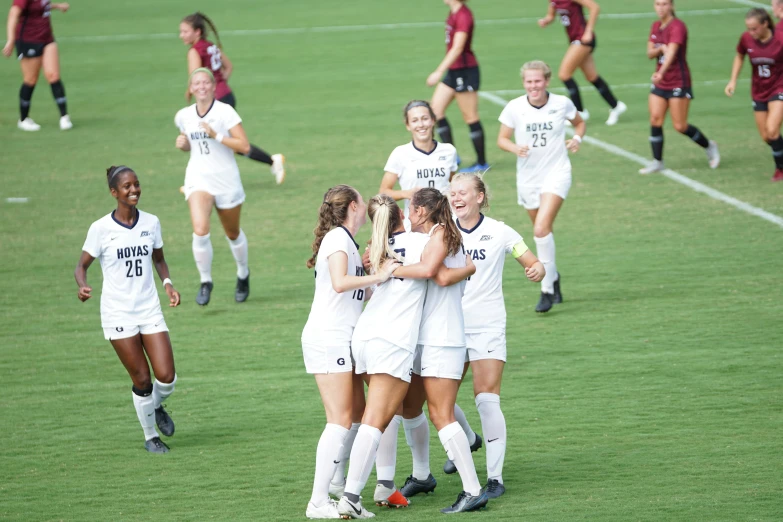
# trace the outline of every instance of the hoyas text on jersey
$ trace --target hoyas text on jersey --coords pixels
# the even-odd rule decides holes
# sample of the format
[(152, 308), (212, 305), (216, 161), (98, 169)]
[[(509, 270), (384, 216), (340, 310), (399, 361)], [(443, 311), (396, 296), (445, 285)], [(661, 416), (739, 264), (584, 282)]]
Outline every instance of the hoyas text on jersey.
[(210, 139), (210, 136), (205, 132), (201, 131), (197, 131), (195, 132), (191, 132), (190, 135), (190, 140), (195, 141), (207, 139)]
[(553, 130), (553, 124), (550, 120), (549, 122), (539, 123), (530, 123), (526, 124), (526, 132), (537, 132), (546, 130), (549, 131)]
[(438, 177), (447, 177), (446, 169), (442, 167), (438, 168), (431, 168), (417, 169), (417, 178), (422, 179)]
[(145, 256), (149, 255), (149, 249), (147, 244), (139, 246), (120, 248), (117, 249), (117, 258), (120, 259), (129, 258), (139, 256)]
[(485, 260), (486, 258), (486, 250), (484, 249), (468, 249), (467, 252), (471, 257), (473, 261), (480, 260)]

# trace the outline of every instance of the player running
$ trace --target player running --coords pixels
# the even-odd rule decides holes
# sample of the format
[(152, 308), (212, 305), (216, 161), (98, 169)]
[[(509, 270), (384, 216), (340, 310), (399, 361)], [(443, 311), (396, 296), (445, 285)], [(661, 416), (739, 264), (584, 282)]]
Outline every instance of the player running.
[[(560, 285), (560, 275), (556, 268), (553, 225), (560, 209), (569, 192), (572, 182), (571, 165), (568, 154), (578, 152), (586, 127), (570, 98), (547, 92), (552, 73), (548, 65), (540, 60), (524, 63), (521, 73), (526, 94), (509, 102), (498, 118), (501, 124), (498, 140), (499, 148), (517, 156), (517, 178), (518, 204), (525, 208), (534, 226), (534, 235), (538, 257), (546, 268), (546, 276), (542, 279), (540, 299), (535, 308), (535, 312), (544, 313), (563, 301)], [(565, 122), (570, 122), (574, 127), (575, 134), (572, 139), (565, 141)]]
[(751, 94), (756, 125), (763, 140), (771, 147), (776, 169), (771, 181), (783, 181), (783, 139), (780, 134), (780, 128), (783, 121), (783, 42), (774, 37), (774, 23), (765, 9), (751, 8), (746, 15), (745, 22), (748, 31), (743, 33), (737, 46), (737, 51), (732, 67), (731, 78), (725, 89), (726, 96), (732, 97), (735, 91), (738, 78), (746, 55), (748, 56), (752, 70)]
[[(185, 17), (180, 24), (179, 38), (190, 47), (187, 57), (188, 63), (188, 74), (201, 67), (210, 69), (215, 77), (216, 85), (216, 99), (236, 108), (236, 99), (227, 82), (233, 70), (233, 65), (224, 52), (216, 27), (207, 16), (199, 11)], [(275, 177), (277, 184), (282, 184), (286, 176), (285, 165), (285, 157), (281, 154), (271, 155), (251, 143), (249, 152), (242, 154), (249, 158), (270, 165), (270, 171)], [(207, 39), (208, 35), (207, 25), (211, 29), (217, 41), (217, 45)], [(191, 92), (187, 88), (185, 96), (189, 103), (191, 99)]]
[(54, 38), (51, 25), (51, 9), (67, 12), (70, 7), (68, 3), (50, 3), (50, 0), (14, 0), (7, 19), (7, 40), (2, 52), (5, 57), (11, 57), (15, 46), (23, 77), (23, 83), (19, 94), (20, 118), (17, 124), (18, 128), (25, 131), (38, 131), (41, 127), (29, 117), (32, 95), (42, 67), (46, 79), (50, 86), (52, 93), (61, 115), (59, 124), (61, 130), (68, 130), (73, 127), (67, 108), (67, 101), (63, 84), (60, 78), (59, 50)]
[(176, 140), (176, 147), (185, 152), (191, 152), (186, 171), (184, 193), (190, 209), (193, 232), (192, 252), (202, 281), (196, 299), (197, 304), (205, 306), (209, 303), (213, 286), (211, 270), (212, 266), (213, 252), (210, 236), (210, 220), (212, 208), (216, 208), (237, 266), (236, 302), (244, 302), (249, 295), (248, 245), (246, 235), (240, 227), (240, 214), (245, 195), (234, 153), (246, 154), (250, 147), (239, 116), (231, 106), (215, 99), (216, 82), (210, 69), (198, 68), (190, 75), (190, 89), (196, 99), (196, 103), (179, 111), (175, 117), (175, 123), (180, 132)]
[[(589, 112), (583, 107), (579, 88), (572, 76), (577, 68), (581, 69), (586, 79), (592, 83), (611, 108), (606, 124), (612, 126), (616, 124), (620, 116), (627, 111), (627, 106), (615, 98), (610, 89), (597, 70), (593, 56), (597, 42), (594, 31), (600, 9), (599, 5), (593, 0), (550, 0), (547, 15), (538, 21), (538, 25), (543, 28), (552, 23), (557, 15), (565, 29), (570, 44), (560, 65), (559, 78), (564, 83), (575, 106), (585, 121), (589, 119)], [(584, 18), (583, 8), (588, 8), (589, 19)]]
[[(117, 201), (117, 208), (90, 226), (74, 275), (79, 288), (78, 297), (83, 303), (92, 297), (92, 289), (87, 282), (86, 274), (94, 259), (99, 259), (103, 275), (101, 298), (101, 322), (106, 340), (110, 342), (132, 380), (132, 400), (145, 435), (145, 450), (154, 453), (167, 453), (170, 449), (159, 437), (155, 424), (165, 436), (173, 436), (175, 424), (161, 403), (174, 392), (176, 378), (172, 347), (153, 276), (153, 266), (161, 279), (172, 308), (180, 305), (180, 294), (174, 289), (164, 257), (160, 222), (156, 216), (138, 210), (137, 206), (141, 193), (140, 183), (135, 172), (127, 166), (112, 166), (107, 171), (107, 180), (110, 192)], [(149, 364), (154, 372), (155, 381), (151, 380)]]
[[(395, 201), (404, 200), (404, 216), (408, 219), (410, 200), (417, 190), (428, 186), (443, 192), (447, 189), (451, 178), (458, 168), (456, 148), (449, 143), (439, 143), (432, 138), (436, 119), (435, 113), (426, 101), (413, 100), (406, 105), (403, 112), (406, 128), (411, 134), (411, 141), (394, 149), (388, 159), (379, 192), (391, 196)], [(399, 182), (400, 190), (393, 188)]]
[(654, 160), (650, 165), (639, 170), (639, 174), (650, 174), (664, 170), (663, 153), (663, 125), (667, 111), (670, 111), (672, 123), (675, 130), (687, 136), (705, 150), (710, 168), (714, 169), (719, 166), (720, 156), (717, 144), (709, 139), (696, 127), (688, 124), (688, 110), (693, 97), (690, 72), (686, 58), (688, 34), (686, 24), (675, 16), (673, 0), (655, 0), (654, 5), (659, 20), (653, 23), (647, 45), (647, 58), (656, 60), (656, 70), (651, 79), (653, 85), (649, 96), (649, 107), (651, 128), (650, 141)]
[(472, 172), (483, 171), (489, 168), (485, 155), (485, 138), (478, 111), (478, 92), (480, 84), (480, 74), (477, 59), (472, 50), (472, 41), (475, 22), (472, 12), (465, 4), (466, 0), (443, 0), (450, 10), (446, 23), (446, 55), (437, 68), (426, 79), (427, 86), (435, 87), (431, 104), (437, 119), (437, 131), (442, 142), (452, 144), (453, 140), (451, 126), (445, 116), (446, 110), (455, 97), (465, 123), (469, 126), (471, 139), (477, 155), (476, 163), (462, 170)]

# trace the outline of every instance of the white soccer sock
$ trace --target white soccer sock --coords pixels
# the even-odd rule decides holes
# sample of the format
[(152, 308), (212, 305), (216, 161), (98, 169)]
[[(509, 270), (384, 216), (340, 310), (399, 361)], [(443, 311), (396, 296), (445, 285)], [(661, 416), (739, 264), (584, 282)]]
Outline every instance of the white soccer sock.
[(460, 405), (455, 404), (454, 413), (456, 420), (460, 425), (467, 437), (469, 444), (472, 445), (476, 442), (476, 435), (475, 433), (469, 424), (467, 419), (463, 411), (459, 406)]
[(396, 464), (398, 432), (401, 421), (403, 416), (395, 415), (383, 433), (377, 452), (376, 463), (376, 472), (378, 481), (393, 481), (396, 470)]
[(232, 240), (227, 237), (232, 253), (237, 264), (237, 274), (238, 278), (243, 279), (247, 278), (249, 274), (248, 261), (248, 248), (247, 239), (245, 234), (242, 229), (236, 239)]
[[(144, 432), (146, 441), (159, 436), (155, 426), (155, 412), (154, 399), (151, 390), (144, 395), (137, 395), (135, 387), (132, 393), (133, 403), (139, 420)], [(139, 390), (143, 393), (147, 390)]]
[(154, 400), (154, 405), (156, 409), (161, 406), (162, 402), (168, 398), (174, 391), (177, 378), (176, 373), (171, 383), (163, 383), (155, 378), (153, 385), (153, 391), (152, 395)]
[(447, 453), (449, 459), (453, 461), (458, 471), (463, 483), (463, 490), (471, 495), (476, 496), (480, 494), (481, 488), (472, 457), (469, 443), (466, 436), (459, 423), (455, 422), (448, 425), (439, 431), (438, 435), (443, 446)]
[(340, 455), (349, 430), (337, 424), (326, 424), (318, 443), (316, 455), (316, 463), (312, 494), (310, 501), (315, 507), (321, 507), (329, 501), (329, 484)]
[(403, 419), (403, 424), (407, 442), (411, 449), (413, 458), (413, 477), (420, 480), (426, 480), (430, 474), (429, 451), (429, 423), (424, 413), (413, 419)]
[(213, 250), (209, 233), (204, 236), (199, 236), (193, 233), (192, 249), (197, 268), (200, 274), (202, 284), (212, 281), (211, 271), (213, 255)]
[(354, 441), (356, 437), (358, 430), (361, 425), (360, 423), (353, 423), (345, 439), (342, 451), (339, 457), (339, 463), (336, 468), (335, 472), (331, 481), (334, 484), (344, 484), (346, 479), (345, 472), (346, 463), (348, 462)]
[(546, 274), (541, 283), (541, 288), (542, 292), (550, 294), (554, 293), (554, 283), (557, 278), (557, 271), (555, 259), (555, 243), (553, 233), (550, 233), (543, 237), (534, 237), (537, 249), (537, 256), (545, 268)]
[(477, 408), (479, 412), (486, 444), (486, 455), (488, 479), (496, 479), (502, 484), (502, 474), (506, 445), (506, 422), (500, 407), (500, 399), (497, 394), (487, 393), (479, 393), (475, 399)]
[(357, 433), (350, 456), (350, 464), (346, 481), (345, 492), (360, 495), (371, 473), (375, 460), (382, 433), (379, 429), (368, 425), (362, 424)]

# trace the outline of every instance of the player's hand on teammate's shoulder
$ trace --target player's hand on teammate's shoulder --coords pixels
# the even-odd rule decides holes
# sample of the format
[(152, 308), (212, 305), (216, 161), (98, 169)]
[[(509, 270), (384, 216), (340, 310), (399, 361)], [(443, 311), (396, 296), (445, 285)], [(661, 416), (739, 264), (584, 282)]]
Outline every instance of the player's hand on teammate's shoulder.
[(78, 298), (83, 302), (84, 302), (93, 296), (91, 296), (92, 288), (89, 286), (83, 286), (79, 288), (78, 294)]
[(401, 264), (398, 260), (392, 259), (386, 259), (382, 264), (380, 268), (379, 274), (382, 278), (381, 282), (384, 282), (391, 278), (394, 272)]

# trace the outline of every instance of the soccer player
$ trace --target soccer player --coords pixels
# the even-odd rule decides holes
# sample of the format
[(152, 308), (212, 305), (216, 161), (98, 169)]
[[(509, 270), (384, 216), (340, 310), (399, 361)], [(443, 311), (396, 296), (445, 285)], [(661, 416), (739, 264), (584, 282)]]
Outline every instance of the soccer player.
[[(486, 441), (486, 454), (488, 480), (484, 490), (490, 499), (500, 497), (505, 491), (502, 475), (507, 436), (505, 419), (500, 407), (500, 390), (502, 374), (506, 359), (506, 313), (503, 295), (502, 279), (505, 256), (510, 253), (524, 269), (527, 278), (535, 283), (541, 281), (545, 274), (545, 267), (528, 248), (520, 235), (504, 223), (485, 216), (481, 211), (489, 205), (488, 190), (481, 176), (474, 174), (457, 174), (452, 181), (450, 199), (465, 248), (476, 265), (476, 273), (467, 282), (462, 303), (469, 360), (473, 375), (475, 401), (481, 420), (483, 434)], [(472, 445), (479, 440), (460, 411), (455, 417), (462, 427)]]
[(427, 77), (426, 84), (430, 87), (435, 87), (431, 103), (433, 110), (437, 117), (437, 131), (443, 143), (453, 143), (451, 126), (445, 116), (446, 110), (455, 97), (465, 123), (469, 126), (471, 139), (477, 155), (477, 162), (463, 170), (468, 171), (483, 171), (489, 168), (485, 155), (485, 138), (478, 111), (478, 92), (480, 84), (480, 76), (478, 63), (472, 48), (472, 41), (475, 22), (472, 12), (465, 4), (466, 0), (444, 0), (450, 11), (446, 21), (446, 55), (436, 69)]
[(717, 144), (706, 137), (699, 129), (688, 122), (688, 113), (690, 102), (693, 97), (690, 73), (686, 58), (688, 34), (686, 24), (676, 17), (673, 0), (655, 0), (654, 5), (659, 20), (653, 23), (647, 45), (647, 58), (656, 60), (656, 70), (651, 79), (653, 85), (648, 98), (651, 128), (650, 141), (654, 160), (650, 165), (639, 170), (639, 174), (650, 174), (664, 170), (663, 153), (664, 138), (662, 128), (667, 111), (670, 111), (673, 128), (686, 136), (705, 150), (710, 168), (714, 169), (719, 166), (720, 156)]
[(196, 99), (196, 103), (179, 111), (175, 117), (175, 123), (180, 132), (176, 139), (175, 146), (185, 152), (191, 152), (186, 171), (184, 193), (190, 209), (193, 232), (192, 251), (202, 281), (196, 299), (197, 304), (205, 306), (209, 303), (213, 286), (211, 271), (213, 252), (210, 236), (210, 220), (212, 208), (216, 208), (237, 265), (237, 283), (235, 293), (235, 302), (244, 302), (249, 294), (248, 246), (246, 236), (240, 227), (240, 214), (245, 195), (234, 153), (246, 154), (250, 148), (240, 117), (231, 106), (215, 99), (216, 84), (212, 71), (205, 68), (198, 68), (190, 75), (190, 89)]
[[(110, 193), (117, 201), (117, 208), (91, 225), (74, 274), (78, 288), (78, 297), (83, 303), (92, 297), (92, 289), (87, 282), (87, 270), (95, 259), (99, 259), (103, 275), (101, 298), (101, 321), (105, 337), (112, 345), (131, 378), (133, 403), (144, 432), (146, 450), (153, 453), (166, 453), (170, 449), (159, 437), (155, 424), (165, 436), (172, 436), (176, 427), (161, 403), (173, 393), (177, 379), (171, 343), (153, 277), (153, 266), (161, 279), (172, 308), (180, 305), (180, 295), (173, 286), (164, 256), (160, 222), (156, 216), (140, 211), (137, 207), (141, 192), (140, 184), (136, 173), (127, 166), (112, 166), (106, 171)], [(155, 377), (153, 383), (150, 373), (150, 363)]]
[[(339, 518), (336, 503), (329, 498), (330, 481), (343, 454), (342, 450), (352, 425), (352, 402), (354, 390), (351, 350), (351, 338), (370, 287), (386, 281), (399, 263), (392, 261), (387, 262), (373, 275), (365, 275), (360, 254), (354, 236), (366, 221), (366, 205), (361, 196), (354, 188), (346, 185), (339, 185), (327, 191), (319, 209), (318, 221), (314, 230), (313, 255), (307, 262), (308, 268), (315, 268), (315, 293), (310, 314), (302, 334), (302, 348), (307, 373), (314, 375), (326, 413), (327, 423), (317, 445), (315, 475), (312, 495), (306, 510), (307, 518)], [(358, 383), (363, 393), (363, 384), (360, 379)]]
[[(236, 99), (227, 82), (233, 70), (233, 65), (223, 51), (222, 45), (215, 25), (207, 16), (199, 11), (185, 17), (180, 24), (180, 38), (184, 44), (190, 46), (187, 57), (188, 63), (188, 74), (201, 67), (210, 69), (215, 77), (216, 85), (216, 99), (235, 108)], [(242, 154), (249, 158), (270, 165), (270, 171), (275, 177), (277, 184), (283, 183), (286, 174), (285, 167), (285, 157), (281, 154), (271, 155), (251, 143), (249, 152)], [(214, 34), (217, 45), (207, 39), (208, 35), (207, 25)], [(191, 99), (191, 91), (187, 88), (185, 97), (189, 103)]]
[[(584, 120), (589, 120), (589, 112), (583, 107), (579, 88), (572, 76), (577, 68), (581, 69), (586, 79), (592, 83), (611, 108), (606, 124), (611, 126), (616, 124), (620, 116), (627, 111), (627, 106), (615, 98), (609, 87), (598, 72), (593, 57), (597, 42), (594, 31), (600, 7), (594, 0), (550, 0), (547, 15), (538, 21), (538, 25), (543, 28), (552, 23), (557, 15), (565, 29), (570, 44), (560, 65), (559, 78), (564, 83), (575, 106)], [(588, 8), (589, 18), (585, 20), (583, 8)]]
[(745, 22), (748, 31), (743, 33), (737, 46), (737, 53), (733, 62), (731, 78), (725, 89), (726, 96), (732, 97), (736, 88), (736, 83), (746, 55), (748, 56), (752, 70), (751, 94), (755, 119), (761, 137), (771, 147), (776, 169), (771, 181), (783, 181), (783, 139), (780, 134), (780, 128), (783, 121), (783, 43), (774, 37), (774, 23), (765, 9), (751, 8), (746, 15)]
[[(404, 214), (407, 221), (411, 197), (416, 191), (427, 186), (442, 191), (447, 190), (450, 179), (457, 170), (457, 150), (449, 143), (440, 143), (434, 140), (433, 135), (436, 119), (435, 113), (427, 102), (419, 100), (413, 100), (406, 105), (403, 112), (405, 125), (412, 138), (410, 142), (395, 148), (389, 157), (385, 167), (379, 193), (389, 195), (397, 201), (404, 200)], [(398, 182), (401, 190), (394, 190)]]
[[(541, 285), (541, 296), (535, 310), (540, 313), (548, 312), (554, 304), (562, 303), (560, 279), (555, 260), (555, 243), (553, 233), (553, 224), (562, 205), (567, 196), (572, 183), (571, 168), (568, 152), (577, 153), (586, 127), (570, 98), (547, 92), (552, 73), (547, 64), (541, 61), (532, 61), (524, 64), (521, 73), (526, 94), (509, 102), (498, 118), (501, 124), (498, 140), (499, 148), (517, 156), (517, 178), (518, 204), (525, 208), (533, 224), (538, 257), (546, 268), (546, 274)], [(565, 140), (565, 122), (571, 122), (574, 127), (575, 135), (571, 140)]]
[(51, 24), (51, 9), (67, 12), (69, 8), (69, 3), (52, 3), (48, 0), (14, 0), (7, 19), (7, 40), (3, 50), (3, 55), (10, 58), (15, 47), (20, 63), (23, 79), (23, 83), (20, 92), (20, 118), (17, 124), (18, 128), (25, 131), (38, 131), (41, 127), (29, 117), (32, 95), (42, 67), (46, 80), (50, 85), (52, 93), (61, 115), (59, 124), (61, 130), (68, 130), (73, 127), (67, 108), (67, 102), (64, 87), (60, 78), (60, 67), (58, 46), (54, 39)]

